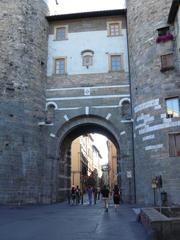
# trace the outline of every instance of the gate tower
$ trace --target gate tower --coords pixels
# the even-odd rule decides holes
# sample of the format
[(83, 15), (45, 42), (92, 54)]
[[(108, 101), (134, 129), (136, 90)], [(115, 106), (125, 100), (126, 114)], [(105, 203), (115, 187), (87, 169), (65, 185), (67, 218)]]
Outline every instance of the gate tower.
[[(172, 149), (176, 147), (173, 142), (179, 137), (179, 130), (180, 122), (178, 105), (180, 94), (180, 88), (178, 84), (178, 80), (177, 71), (175, 66), (174, 41), (174, 35), (172, 27), (167, 24), (168, 16), (172, 0), (127, 0), (127, 11), (129, 51), (130, 64), (131, 84), (132, 103), (134, 118), (134, 134), (135, 150), (137, 198), (138, 202), (153, 203), (153, 192), (151, 188), (151, 181), (156, 176), (162, 176), (163, 185), (161, 190), (165, 190), (168, 194), (168, 201), (178, 204), (180, 196), (179, 180), (180, 178), (180, 163), (177, 151), (172, 152)], [(169, 39), (161, 40), (165, 36), (171, 36)], [(172, 107), (174, 102), (177, 107)]]
[(31, 1), (25, 0), (18, 0), (10, 1), (2, 0), (0, 3), (0, 35), (1, 47), (0, 70), (0, 203), (36, 203), (43, 200), (43, 175), (42, 173), (45, 148), (43, 142), (43, 135), (38, 124), (44, 118), (45, 100), (45, 87), (47, 52), (47, 31), (48, 25), (45, 17), (48, 13), (48, 7), (44, 1), (36, 0)]

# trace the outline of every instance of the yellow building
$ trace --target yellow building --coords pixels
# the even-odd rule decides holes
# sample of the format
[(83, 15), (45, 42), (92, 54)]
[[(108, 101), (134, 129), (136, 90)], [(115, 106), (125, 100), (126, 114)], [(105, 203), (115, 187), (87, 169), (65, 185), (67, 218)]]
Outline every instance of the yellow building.
[(107, 141), (108, 153), (108, 164), (109, 176), (108, 176), (109, 178), (108, 182), (109, 182), (110, 191), (112, 191), (114, 187), (115, 184), (117, 184), (117, 151), (115, 145), (109, 140)]
[(98, 181), (102, 174), (101, 169), (101, 164), (100, 162), (102, 157), (99, 151), (95, 145), (92, 143), (94, 142), (93, 138), (91, 134), (88, 134), (84, 136), (81, 136), (73, 141), (71, 147), (71, 185), (77, 186), (78, 185), (81, 189), (84, 188), (84, 184), (86, 180), (92, 173), (96, 175), (96, 181), (98, 184)]

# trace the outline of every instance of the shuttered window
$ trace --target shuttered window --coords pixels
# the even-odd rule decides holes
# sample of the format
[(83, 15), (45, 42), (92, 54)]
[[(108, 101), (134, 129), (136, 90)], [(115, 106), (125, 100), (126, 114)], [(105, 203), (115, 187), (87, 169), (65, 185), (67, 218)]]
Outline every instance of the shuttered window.
[(176, 133), (174, 134), (169, 134), (169, 156), (175, 157), (176, 156), (180, 156), (180, 133)]
[(173, 65), (173, 54), (165, 54), (167, 55), (162, 55), (161, 58), (161, 69), (162, 73), (164, 71), (170, 70), (174, 68)]

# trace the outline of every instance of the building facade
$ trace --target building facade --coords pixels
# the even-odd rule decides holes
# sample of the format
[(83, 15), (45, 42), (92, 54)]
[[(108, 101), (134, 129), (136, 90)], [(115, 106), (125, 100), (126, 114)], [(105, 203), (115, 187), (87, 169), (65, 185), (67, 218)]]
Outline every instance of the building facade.
[(121, 184), (122, 183), (118, 182), (118, 174), (117, 157), (117, 152), (116, 148), (113, 143), (109, 140), (107, 141), (108, 153), (108, 159), (109, 175), (109, 185), (108, 183), (111, 193), (114, 188), (115, 183), (116, 184), (120, 185), (119, 187), (121, 187)]
[(84, 190), (86, 186), (86, 182), (89, 176), (93, 173), (96, 184), (97, 185), (99, 185), (99, 178), (100, 180), (102, 174), (101, 169), (101, 158), (102, 158), (99, 151), (95, 145), (94, 147), (94, 142), (93, 138), (91, 134), (89, 134), (85, 136), (81, 136), (73, 141), (71, 147), (71, 185), (77, 186), (78, 185), (82, 191), (83, 190)]
[[(180, 195), (180, 164), (179, 160), (180, 152), (180, 119), (179, 100), (180, 96), (179, 71), (179, 0), (161, 0), (157, 1), (127, 0), (127, 15), (125, 9), (76, 14), (49, 16), (46, 1), (38, 0), (21, 2), (17, 0), (8, 2), (3, 0), (0, 3), (1, 10), (0, 15), (0, 36), (1, 44), (0, 77), (0, 203), (49, 203), (64, 200), (71, 184), (71, 142), (81, 135), (96, 132), (107, 136), (114, 144), (117, 150), (117, 162), (118, 174), (121, 183), (123, 200), (127, 200), (129, 195), (127, 173), (132, 172), (132, 193), (133, 199), (140, 203), (153, 203), (153, 192), (151, 188), (151, 183), (154, 178), (161, 176), (163, 184), (162, 189), (168, 193), (168, 202), (173, 203), (179, 203)], [(130, 96), (133, 116), (131, 118), (130, 103)]]

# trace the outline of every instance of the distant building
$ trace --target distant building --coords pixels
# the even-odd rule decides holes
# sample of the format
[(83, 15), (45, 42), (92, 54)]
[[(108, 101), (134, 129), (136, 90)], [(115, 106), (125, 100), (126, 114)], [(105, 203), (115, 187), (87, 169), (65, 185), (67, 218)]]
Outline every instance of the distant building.
[(109, 140), (107, 141), (108, 153), (108, 158), (109, 174), (109, 186), (111, 191), (113, 190), (114, 186), (114, 185), (118, 183), (117, 176), (117, 152), (116, 148), (113, 143)]
[(96, 182), (98, 185), (102, 174), (101, 167), (101, 162), (100, 162), (102, 158), (100, 153), (98, 149), (94, 144), (93, 136), (90, 134), (82, 136), (81, 136), (73, 141), (71, 148), (71, 185), (77, 186), (78, 185), (82, 189), (84, 186), (88, 177), (92, 175)]

